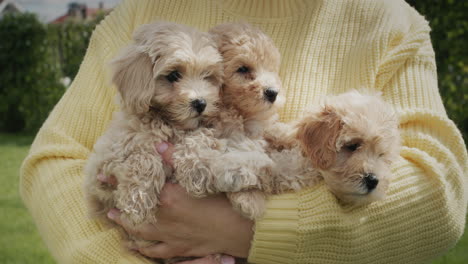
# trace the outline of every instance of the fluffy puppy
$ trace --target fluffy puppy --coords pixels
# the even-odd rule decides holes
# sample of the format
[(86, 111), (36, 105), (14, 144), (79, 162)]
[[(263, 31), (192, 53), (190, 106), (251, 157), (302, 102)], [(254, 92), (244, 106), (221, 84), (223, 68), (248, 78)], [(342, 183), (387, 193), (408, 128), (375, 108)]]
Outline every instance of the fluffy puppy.
[[(210, 32), (216, 41), (223, 60), (224, 76), (221, 99), (226, 109), (233, 115), (239, 115), (242, 121), (245, 133), (251, 138), (263, 138), (263, 130), (277, 120), (277, 110), (284, 104), (284, 98), (280, 93), (282, 86), (279, 76), (280, 58), (280, 54), (273, 42), (267, 35), (257, 28), (245, 23), (227, 23), (212, 28)], [(225, 126), (224, 131), (226, 132), (231, 129)]]
[[(120, 111), (116, 113), (104, 135), (97, 141), (84, 169), (86, 175), (85, 186), (85, 193), (93, 215), (107, 222), (106, 213), (113, 207), (119, 208), (122, 212), (122, 216), (135, 226), (144, 222), (156, 223), (155, 212), (158, 204), (160, 191), (170, 174), (170, 168), (165, 167), (160, 157), (153, 148), (154, 143), (165, 141), (178, 143), (187, 131), (197, 129), (204, 121), (217, 113), (222, 75), (221, 57), (210, 35), (182, 25), (165, 22), (157, 22), (139, 27), (133, 35), (133, 43), (123, 50), (118, 57), (111, 62), (112, 72), (112, 81), (117, 88), (121, 100)], [(96, 176), (100, 173), (117, 177), (118, 185), (114, 188), (98, 181)]]
[[(230, 116), (237, 116), (242, 122), (244, 132), (250, 140), (233, 140), (236, 135), (231, 135), (231, 141), (237, 146), (253, 145), (257, 147), (251, 155), (240, 153), (237, 157), (243, 157), (240, 164), (243, 171), (247, 167), (260, 169), (254, 169), (247, 179), (252, 179), (242, 183), (249, 188), (239, 192), (240, 188), (231, 189), (226, 195), (236, 209), (249, 218), (256, 219), (262, 216), (265, 206), (265, 193), (252, 187), (260, 184), (259, 175), (264, 175), (274, 164), (265, 156), (266, 143), (263, 138), (264, 130), (278, 120), (277, 110), (284, 104), (284, 98), (280, 93), (282, 86), (279, 76), (280, 60), (280, 53), (272, 40), (261, 30), (246, 23), (229, 23), (215, 26), (210, 31), (216, 41), (223, 60), (224, 76), (221, 99)], [(227, 183), (238, 182), (240, 173), (227, 176)], [(222, 128), (224, 135), (235, 130), (224, 123)]]
[(191, 190), (196, 190), (195, 195), (203, 196), (209, 193), (220, 192), (226, 192), (233, 206), (244, 215), (252, 219), (259, 218), (264, 209), (265, 194), (255, 189), (259, 184), (258, 175), (264, 175), (274, 164), (265, 152), (266, 143), (263, 139), (263, 130), (277, 120), (277, 108), (281, 106), (283, 99), (279, 93), (281, 89), (281, 84), (278, 74), (280, 63), (280, 55), (272, 40), (260, 30), (250, 25), (243, 23), (229, 23), (216, 26), (209, 31), (216, 42), (223, 59), (224, 78), (221, 93), (222, 106), (218, 115), (211, 119), (210, 123), (213, 127), (213, 137), (206, 137), (206, 133), (195, 131), (192, 137), (185, 137), (183, 145), (176, 146), (174, 162), (175, 166), (175, 177), (180, 184)]
[(397, 118), (390, 105), (384, 102), (379, 96), (365, 95), (353, 91), (336, 96), (328, 98), (323, 106), (315, 108), (296, 124), (291, 133), (276, 131), (267, 135), (270, 142), (274, 141), (276, 146), (282, 145), (283, 150), (277, 151), (272, 151), (271, 156), (277, 165), (273, 173), (273, 183), (275, 191), (282, 192), (291, 189), (295, 190), (312, 185), (323, 179), (330, 190), (341, 202), (360, 205), (369, 203), (384, 198), (391, 176), (391, 164), (398, 158), (400, 143)]

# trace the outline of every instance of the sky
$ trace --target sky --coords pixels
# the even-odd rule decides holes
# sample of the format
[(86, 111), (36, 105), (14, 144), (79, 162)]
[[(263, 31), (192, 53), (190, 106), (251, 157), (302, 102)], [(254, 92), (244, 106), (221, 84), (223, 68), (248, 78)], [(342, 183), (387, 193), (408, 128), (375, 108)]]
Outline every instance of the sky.
[(122, 0), (68, 0), (70, 1), (62, 0), (13, 0), (23, 7), (27, 11), (32, 12), (37, 14), (40, 20), (44, 22), (48, 22), (66, 13), (67, 9), (68, 3), (72, 2), (85, 3), (90, 8), (96, 8), (99, 6), (99, 2), (104, 2), (104, 8), (112, 8)]

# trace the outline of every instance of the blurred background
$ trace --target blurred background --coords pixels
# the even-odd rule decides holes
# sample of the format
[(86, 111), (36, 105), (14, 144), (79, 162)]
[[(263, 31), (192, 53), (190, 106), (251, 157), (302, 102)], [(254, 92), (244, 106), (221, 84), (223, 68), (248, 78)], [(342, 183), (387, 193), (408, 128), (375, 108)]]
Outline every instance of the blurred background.
[[(76, 75), (86, 50), (93, 29), (115, 6), (120, 0), (82, 0), (78, 2), (70, 2), (59, 0), (0, 0), (0, 161), (0, 210), (2, 214), (0, 221), (0, 263), (54, 263), (41, 240), (31, 219), (22, 203), (18, 193), (18, 171), (36, 132)], [(459, 126), (466, 143), (468, 138), (468, 56), (467, 38), (468, 30), (468, 0), (406, 0), (429, 20), (432, 28), (431, 36), (436, 54), (439, 87), (448, 115)], [(468, 236), (466, 233), (456, 247), (432, 263), (468, 264)]]

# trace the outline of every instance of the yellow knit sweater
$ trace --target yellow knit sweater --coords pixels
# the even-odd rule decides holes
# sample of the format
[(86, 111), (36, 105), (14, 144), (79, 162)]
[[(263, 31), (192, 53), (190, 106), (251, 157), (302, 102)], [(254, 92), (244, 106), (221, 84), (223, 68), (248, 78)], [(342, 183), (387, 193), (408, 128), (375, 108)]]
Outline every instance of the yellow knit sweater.
[(287, 101), (281, 115), (284, 121), (296, 119), (307, 105), (319, 103), (325, 95), (341, 93), (353, 88), (368, 87), (382, 92), (384, 99), (396, 108), (400, 116), (403, 145), (401, 157), (395, 165), (389, 195), (385, 200), (366, 207), (354, 209), (341, 207), (323, 185), (295, 193), (271, 197), (265, 218), (257, 223), (254, 239), (249, 258), (250, 263), (416, 263), (426, 261), (443, 253), (455, 244), (463, 232), (467, 205), (467, 154), (460, 133), (445, 113), (438, 90), (434, 54), (430, 40), (428, 22), (402, 0), (292, 0), (288, 1), (276, 0), (250, 1), (246, 0), (177, 0), (127, 0), (120, 4), (97, 28), (93, 34), (87, 53), (76, 78), (41, 129), (21, 170), (21, 194), (54, 258), (60, 263), (140, 263), (148, 261), (128, 254), (121, 248), (116, 232), (88, 219), (82, 192), (82, 168), (95, 142), (105, 129), (116, 107), (114, 103), (115, 88), (109, 84), (107, 63), (123, 47), (130, 42), (133, 30), (139, 25), (156, 20), (167, 20), (187, 24), (203, 30), (223, 22), (242, 20), (258, 26), (271, 36), (282, 54), (281, 76)]

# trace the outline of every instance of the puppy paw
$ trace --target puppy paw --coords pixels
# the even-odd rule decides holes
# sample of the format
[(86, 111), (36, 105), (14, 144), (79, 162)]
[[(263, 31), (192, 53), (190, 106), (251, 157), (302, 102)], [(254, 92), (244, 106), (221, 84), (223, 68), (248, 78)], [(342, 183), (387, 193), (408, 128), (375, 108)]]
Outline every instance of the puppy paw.
[(250, 190), (248, 191), (239, 192), (233, 193), (227, 193), (227, 196), (231, 203), (234, 209), (240, 213), (244, 216), (252, 220), (256, 220), (262, 217), (264, 213), (265, 209), (265, 194), (257, 190)]
[[(121, 209), (122, 214), (121, 215), (122, 220), (135, 226), (139, 225), (144, 222), (156, 223), (156, 219), (155, 214), (156, 216), (158, 200), (154, 199), (151, 204), (146, 201), (148, 200), (140, 199), (135, 199), (131, 202), (126, 201), (125, 206), (117, 206)], [(123, 203), (119, 204), (123, 205)]]
[(256, 188), (260, 185), (259, 175), (264, 175), (266, 171), (274, 165), (273, 161), (264, 153), (257, 151), (248, 151), (244, 152), (233, 152), (227, 153), (219, 157), (214, 163), (213, 170), (217, 176), (216, 181), (216, 189), (223, 192), (236, 192)]

